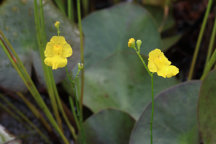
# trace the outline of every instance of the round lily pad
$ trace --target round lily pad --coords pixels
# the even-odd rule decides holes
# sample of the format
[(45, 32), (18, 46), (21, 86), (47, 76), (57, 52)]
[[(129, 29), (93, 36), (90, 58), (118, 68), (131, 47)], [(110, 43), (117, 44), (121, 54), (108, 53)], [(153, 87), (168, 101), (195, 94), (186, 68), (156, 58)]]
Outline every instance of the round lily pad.
[[(200, 87), (201, 84), (200, 81), (190, 81), (188, 82), (182, 83), (178, 85), (168, 89), (160, 93), (155, 99), (154, 111), (153, 132), (153, 143), (156, 144), (198, 144), (199, 140), (197, 122), (197, 105)], [(130, 144), (150, 144), (150, 123), (152, 108), (151, 102), (146, 108), (137, 122), (132, 132), (130, 140)]]
[(216, 70), (215, 70), (211, 72), (210, 72), (206, 78), (204, 80), (201, 86), (199, 101), (198, 110), (198, 117), (200, 133), (204, 144), (211, 144), (216, 143), (216, 136), (215, 138), (216, 130), (216, 117), (215, 113), (216, 107)]

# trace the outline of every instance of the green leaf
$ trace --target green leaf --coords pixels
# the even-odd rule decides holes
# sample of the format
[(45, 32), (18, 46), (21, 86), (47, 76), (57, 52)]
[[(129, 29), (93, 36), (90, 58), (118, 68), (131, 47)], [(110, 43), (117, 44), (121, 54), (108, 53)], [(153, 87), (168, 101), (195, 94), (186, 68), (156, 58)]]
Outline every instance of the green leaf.
[[(155, 98), (154, 112), (153, 133), (153, 143), (156, 144), (198, 144), (199, 139), (198, 135), (197, 120), (197, 113), (196, 115), (198, 98), (200, 86), (200, 81), (190, 81), (178, 85), (162, 92)], [(151, 117), (152, 107), (151, 102), (146, 108), (137, 122), (132, 132), (130, 140), (130, 144), (150, 144), (150, 121)]]
[[(97, 112), (103, 109), (110, 108), (118, 109), (130, 113), (137, 120), (145, 107), (151, 100), (151, 83), (150, 78), (144, 68), (138, 57), (136, 55), (135, 51), (127, 46), (128, 39), (132, 37), (143, 40), (141, 51), (146, 57), (150, 51), (156, 48), (160, 48), (161, 40), (155, 24), (152, 18), (146, 10), (140, 6), (132, 3), (123, 3), (112, 7), (112, 8), (96, 12), (90, 15), (83, 20), (83, 27), (85, 38), (85, 59), (86, 63), (85, 70), (85, 89), (84, 104), (92, 110), (92, 111)], [(155, 93), (156, 93), (177, 83), (176, 79), (164, 79), (156, 76), (155, 85)]]
[[(3, 2), (0, 8), (0, 20), (1, 18), (0, 28), (11, 43), (15, 50), (22, 59), (30, 75), (32, 66), (36, 72), (37, 77), (40, 84), (44, 84), (43, 72), (39, 55), (34, 51), (38, 51), (37, 44), (36, 33), (35, 29), (34, 16), (34, 7), (33, 0), (29, 0), (25, 1), (21, 0), (7, 0)], [(69, 64), (69, 68), (71, 69), (73, 65), (77, 63), (79, 59), (79, 33), (76, 27), (58, 10), (50, 0), (46, 0), (44, 4), (45, 22), (47, 34), (47, 38), (48, 42), (53, 35), (58, 35), (54, 26), (54, 22), (58, 20), (61, 22), (61, 28), (60, 26), (61, 33), (71, 45), (73, 48), (73, 55), (71, 59), (70, 57)], [(0, 86), (7, 89), (14, 91), (22, 91), (26, 90), (24, 84), (10, 64), (8, 58), (0, 47)], [(64, 72), (62, 69), (54, 72), (56, 82), (60, 82), (64, 77)]]
[(86, 120), (83, 126), (85, 133), (86, 143), (89, 144), (127, 144), (129, 141), (130, 134), (135, 122), (135, 120), (126, 113), (125, 113), (121, 111), (110, 109), (108, 109), (95, 114)]
[(203, 143), (207, 144), (211, 144), (216, 143), (216, 139), (215, 135), (216, 131), (216, 117), (215, 113), (216, 107), (216, 70), (213, 71), (209, 73), (209, 74), (204, 80), (201, 86), (199, 101), (198, 108), (198, 117), (199, 125), (201, 136), (203, 140)]

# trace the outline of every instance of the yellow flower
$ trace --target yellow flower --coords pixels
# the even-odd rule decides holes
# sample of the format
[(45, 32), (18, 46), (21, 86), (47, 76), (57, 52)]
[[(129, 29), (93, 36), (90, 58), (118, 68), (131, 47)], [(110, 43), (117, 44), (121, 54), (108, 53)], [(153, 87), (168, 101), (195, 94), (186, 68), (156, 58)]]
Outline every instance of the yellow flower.
[(169, 78), (178, 74), (179, 73), (179, 69), (175, 66), (171, 65), (171, 63), (165, 56), (163, 52), (162, 53), (160, 49), (156, 49), (152, 51), (149, 54), (148, 63), (148, 67), (149, 71), (155, 73), (153, 72), (157, 72), (158, 76), (161, 76), (165, 78)]
[(55, 69), (65, 67), (67, 64), (67, 57), (70, 57), (72, 54), (72, 49), (70, 45), (68, 44), (63, 36), (53, 36), (50, 41), (50, 42), (47, 43), (46, 48), (44, 52), (46, 59), (45, 57), (44, 63), (49, 66), (52, 66), (52, 69)]
[(130, 38), (128, 42), (128, 47), (132, 47), (134, 45), (135, 47), (135, 39), (134, 38)]

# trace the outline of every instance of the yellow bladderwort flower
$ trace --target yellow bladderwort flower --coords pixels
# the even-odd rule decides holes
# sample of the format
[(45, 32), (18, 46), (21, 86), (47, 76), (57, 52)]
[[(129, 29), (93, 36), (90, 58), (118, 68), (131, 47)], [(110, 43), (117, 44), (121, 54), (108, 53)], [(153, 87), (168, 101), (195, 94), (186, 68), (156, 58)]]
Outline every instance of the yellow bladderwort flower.
[(160, 49), (156, 49), (154, 50), (149, 53), (148, 63), (148, 67), (149, 71), (154, 73), (155, 72), (159, 75), (157, 76), (161, 76), (165, 78), (169, 78), (178, 74), (179, 73), (179, 69), (176, 66), (172, 65), (171, 64), (171, 63), (165, 56), (163, 52), (162, 53)]
[(47, 65), (52, 67), (52, 69), (55, 69), (65, 67), (67, 64), (67, 57), (70, 57), (72, 54), (72, 49), (70, 45), (68, 44), (63, 36), (53, 36), (50, 41), (50, 42), (47, 43), (46, 48), (44, 52), (46, 59), (45, 57), (44, 63)]
[(132, 47), (135, 46), (135, 39), (134, 38), (130, 38), (128, 42), (128, 47)]

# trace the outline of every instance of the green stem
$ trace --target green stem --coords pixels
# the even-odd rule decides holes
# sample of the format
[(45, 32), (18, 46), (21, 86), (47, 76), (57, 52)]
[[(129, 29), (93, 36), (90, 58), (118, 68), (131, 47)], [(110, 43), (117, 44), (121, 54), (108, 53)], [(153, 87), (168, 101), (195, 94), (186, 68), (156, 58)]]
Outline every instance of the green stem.
[(140, 51), (136, 51), (137, 54), (144, 66), (150, 77), (152, 76), (152, 74), (147, 67), (147, 66), (140, 53), (138, 52)]
[(154, 113), (154, 84), (153, 79), (154, 81), (153, 75), (151, 75), (151, 85), (152, 99), (152, 111), (151, 118), (150, 127), (150, 131), (151, 135), (150, 133), (151, 137), (151, 144), (153, 144), (153, 136), (152, 132), (153, 128), (151, 127), (153, 127)]
[(209, 45), (208, 50), (206, 61), (206, 65), (208, 63), (211, 56), (212, 50), (214, 45), (216, 33), (216, 17), (215, 17), (213, 29), (211, 36)]
[(42, 0), (40, 0), (39, 6), (40, 6), (38, 11), (38, 9), (37, 0), (34, 0), (34, 9), (35, 23), (37, 34), (36, 32), (37, 38), (37, 40), (39, 48), (39, 52), (40, 54), (42, 67), (44, 72), (44, 76), (46, 84), (48, 91), (49, 96), (51, 103), (52, 108), (55, 116), (57, 120), (57, 122), (61, 130), (62, 130), (62, 122), (59, 113), (56, 101), (54, 94), (54, 88), (56, 88), (51, 86), (53, 86), (52, 82), (53, 76), (52, 71), (45, 65), (43, 61), (44, 61), (45, 57), (44, 56), (44, 49), (46, 41), (46, 36), (44, 20), (44, 16)]
[[(78, 19), (78, 23), (80, 35), (80, 50), (81, 62), (84, 66), (84, 45), (83, 34), (82, 30), (81, 17), (81, 13), (80, 0), (77, 0), (77, 7)], [(81, 113), (82, 114), (83, 97), (84, 95), (84, 69), (82, 69), (81, 74), (81, 93), (79, 102)]]
[(70, 104), (73, 116), (77, 126), (78, 130), (79, 132), (80, 130), (80, 126), (76, 113), (74, 104), (73, 99), (70, 95), (69, 100)]
[(152, 129), (153, 124), (154, 112), (154, 88), (153, 77), (153, 73), (150, 72), (146, 64), (141, 55), (139, 50), (136, 49), (136, 47), (133, 47), (133, 48), (136, 52), (138, 56), (143, 64), (146, 70), (151, 78), (151, 87), (152, 101), (152, 110), (151, 119), (150, 126), (150, 130), (151, 144), (153, 144), (153, 140)]
[(82, 2), (84, 13), (85, 17), (88, 13), (89, 0), (82, 0)]
[(211, 69), (214, 64), (216, 60), (216, 48), (210, 59), (205, 68), (202, 76), (201, 75), (201, 80), (205, 80), (204, 79)]
[(193, 56), (192, 62), (190, 68), (188, 78), (188, 80), (191, 80), (192, 79), (195, 66), (195, 65), (197, 58), (200, 46), (204, 32), (208, 17), (208, 16), (210, 12), (211, 7), (213, 2), (213, 0), (209, 0), (207, 8), (205, 14), (201, 28), (198, 38), (197, 42)]
[(58, 105), (63, 117), (64, 118), (66, 123), (69, 128), (70, 131), (75, 141), (77, 138), (74, 127), (72, 126), (64, 110), (64, 109), (60, 98), (57, 94), (56, 97)]
[(73, 5), (74, 5), (73, 0), (68, 0), (68, 17), (73, 23), (74, 21), (74, 14), (73, 11), (74, 13), (73, 8), (74, 8)]
[(76, 114), (75, 105), (76, 104), (76, 108), (78, 109), (77, 111), (79, 111), (79, 103), (78, 105), (77, 100), (76, 90), (75, 87), (76, 89), (75, 83), (76, 85), (76, 81), (78, 77), (80, 70), (79, 68), (74, 79), (73, 81), (72, 74), (69, 73), (67, 67), (66, 70), (66, 75), (68, 80), (70, 81), (72, 89), (75, 91), (75, 99), (76, 103), (75, 104), (74, 103), (73, 99), (70, 95), (69, 100), (73, 116), (78, 129), (80, 132), (80, 123), (79, 123), (80, 121), (78, 119), (78, 115)]

